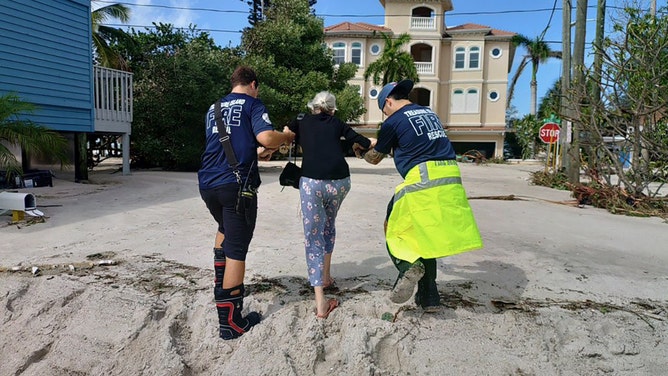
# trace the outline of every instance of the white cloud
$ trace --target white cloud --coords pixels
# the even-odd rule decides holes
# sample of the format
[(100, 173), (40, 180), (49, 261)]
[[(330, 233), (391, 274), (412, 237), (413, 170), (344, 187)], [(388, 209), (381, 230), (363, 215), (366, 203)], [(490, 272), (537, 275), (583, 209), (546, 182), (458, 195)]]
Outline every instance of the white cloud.
[(173, 0), (166, 2), (162, 2), (151, 0), (126, 0), (126, 3), (136, 5), (128, 5), (131, 10), (130, 24), (150, 27), (154, 23), (169, 23), (176, 27), (187, 27), (191, 24), (197, 24), (198, 15), (190, 9), (194, 6), (193, 1), (179, 0)]
[(174, 19), (173, 24), (178, 27), (187, 27), (191, 24), (197, 24), (198, 17), (194, 11), (190, 10), (194, 5), (192, 1), (176, 0), (172, 0), (171, 5), (176, 7), (189, 8), (187, 9), (180, 9), (173, 12)]

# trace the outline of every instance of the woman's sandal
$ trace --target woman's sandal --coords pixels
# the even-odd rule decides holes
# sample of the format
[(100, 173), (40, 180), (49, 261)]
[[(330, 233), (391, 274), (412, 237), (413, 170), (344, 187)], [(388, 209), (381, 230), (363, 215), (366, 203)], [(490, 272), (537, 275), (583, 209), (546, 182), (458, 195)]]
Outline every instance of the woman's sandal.
[(322, 315), (317, 314), (317, 308), (316, 311), (316, 316), (317, 318), (326, 319), (333, 310), (338, 307), (339, 303), (336, 299), (333, 298), (328, 300), (328, 310)]

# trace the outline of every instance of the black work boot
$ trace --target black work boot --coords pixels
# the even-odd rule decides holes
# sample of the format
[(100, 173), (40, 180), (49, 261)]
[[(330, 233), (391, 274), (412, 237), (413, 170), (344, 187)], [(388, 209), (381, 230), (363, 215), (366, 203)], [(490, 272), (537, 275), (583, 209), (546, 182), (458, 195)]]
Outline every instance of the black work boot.
[(415, 298), (415, 303), (423, 308), (425, 312), (433, 313), (440, 311), (440, 295), (439, 297), (436, 281), (437, 270), (436, 259), (421, 259), (425, 267), (425, 273), (418, 283), (418, 289)]
[(424, 277), (418, 282), (418, 286), (417, 291), (414, 297), (415, 303), (415, 304), (419, 306), (421, 305), (422, 297), (422, 293), (423, 295), (425, 289), (424, 285), (424, 281), (422, 280), (426, 279)]
[(246, 317), (242, 317), (244, 290), (244, 284), (238, 286), (230, 289), (217, 288), (218, 286), (214, 289), (219, 322), (219, 334), (222, 339), (227, 340), (237, 338), (249, 330), (253, 326), (259, 323), (261, 319), (260, 313), (254, 312), (250, 312)]
[(418, 284), (418, 292), (416, 295), (416, 304), (420, 305), (426, 313), (432, 313), (439, 312), (441, 308), (440, 300), (440, 296), (438, 292), (437, 285), (435, 281), (431, 280), (432, 281), (420, 281)]

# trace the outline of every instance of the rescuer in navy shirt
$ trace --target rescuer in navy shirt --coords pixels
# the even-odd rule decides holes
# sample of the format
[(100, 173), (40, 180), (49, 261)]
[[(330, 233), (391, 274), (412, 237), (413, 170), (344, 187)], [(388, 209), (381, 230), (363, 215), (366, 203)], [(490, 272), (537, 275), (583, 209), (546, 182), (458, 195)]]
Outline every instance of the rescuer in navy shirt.
[[(258, 158), (268, 160), (273, 152), (281, 145), (291, 143), (295, 136), (291, 131), (279, 132), (274, 130), (265, 106), (257, 97), (259, 84), (256, 74), (251, 68), (242, 66), (236, 69), (231, 78), (232, 92), (221, 99), (222, 124), (216, 124), (213, 104), (206, 113), (206, 146), (198, 176), (201, 197), (218, 225), (214, 246), (214, 259), (215, 281), (214, 293), (219, 319), (219, 336), (224, 339), (232, 339), (240, 336), (260, 321), (260, 313), (252, 312), (242, 318), (244, 290), (245, 260), (255, 227), (257, 212), (257, 197), (255, 193), (261, 182), (258, 169)], [(230, 165), (221, 143), (219, 130), (220, 126), (226, 126), (238, 165), (236, 171)]]

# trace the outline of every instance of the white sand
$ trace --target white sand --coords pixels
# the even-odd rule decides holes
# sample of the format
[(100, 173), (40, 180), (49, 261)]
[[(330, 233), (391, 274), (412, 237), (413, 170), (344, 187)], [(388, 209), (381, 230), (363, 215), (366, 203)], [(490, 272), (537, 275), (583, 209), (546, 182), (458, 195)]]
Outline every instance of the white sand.
[[(264, 320), (238, 340), (219, 340), (212, 288), (214, 224), (198, 195), (196, 174), (135, 170), (130, 177), (104, 170), (92, 172), (90, 185), (55, 179), (54, 187), (23, 190), (36, 194), (38, 206), (48, 217), (44, 223), (9, 225), (9, 214), (0, 218), (0, 375), (660, 375), (668, 368), (668, 225), (659, 219), (616, 216), (599, 209), (561, 204), (571, 199), (569, 193), (527, 184), (529, 173), (540, 166), (510, 165), (461, 165), (469, 197), (515, 194), (525, 201), (471, 199), (486, 248), (439, 261), (438, 284), (445, 309), (436, 314), (425, 314), (410, 301), (403, 305), (392, 304), (386, 296), (397, 274), (386, 255), (382, 233), (386, 204), (399, 178), (389, 158), (376, 167), (351, 158), (352, 189), (339, 214), (333, 268), (341, 304), (326, 321), (314, 318), (312, 292), (307, 282), (297, 191), (289, 187), (282, 191), (276, 180), (283, 162), (263, 162), (259, 219), (247, 263), (246, 285), (250, 291), (245, 308), (263, 312)], [(384, 311), (396, 315), (394, 323), (380, 319)], [(100, 260), (113, 260), (117, 265), (89, 265)], [(42, 272), (34, 277), (29, 270), (38, 265)], [(11, 272), (15, 265), (29, 271)]]

